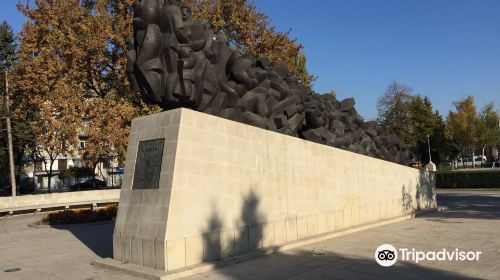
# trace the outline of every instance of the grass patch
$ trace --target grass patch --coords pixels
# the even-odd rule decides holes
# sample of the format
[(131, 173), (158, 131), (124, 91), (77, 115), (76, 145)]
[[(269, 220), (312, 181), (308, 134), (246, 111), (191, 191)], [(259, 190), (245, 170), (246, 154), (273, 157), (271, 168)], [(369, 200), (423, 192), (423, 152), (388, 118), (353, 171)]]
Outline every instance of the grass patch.
[(66, 210), (45, 215), (41, 221), (41, 224), (50, 225), (63, 225), (74, 224), (93, 223), (98, 222), (109, 221), (115, 218), (117, 213), (117, 204), (105, 207), (92, 210), (93, 209), (84, 209)]

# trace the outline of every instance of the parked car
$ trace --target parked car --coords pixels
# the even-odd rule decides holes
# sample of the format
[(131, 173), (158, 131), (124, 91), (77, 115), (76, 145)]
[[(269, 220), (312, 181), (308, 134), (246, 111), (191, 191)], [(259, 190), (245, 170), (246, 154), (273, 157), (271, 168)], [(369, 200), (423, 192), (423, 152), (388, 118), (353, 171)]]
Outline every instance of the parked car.
[(81, 190), (88, 190), (102, 188), (106, 188), (107, 186), (106, 182), (103, 181), (98, 179), (92, 178), (85, 181), (74, 185), (69, 188), (74, 191)]
[(482, 161), (486, 162), (487, 160), (486, 156), (478, 155), (480, 156), (475, 156), (475, 160), (476, 162), (480, 161), (478, 162), (484, 162)]
[[(31, 194), (35, 192), (36, 190), (35, 186), (32, 180), (27, 179), (23, 179), (19, 184), (17, 187), (17, 195), (22, 195)], [(12, 189), (10, 185), (6, 185), (8, 186), (1, 187), (0, 190), (0, 196), (11, 196), (12, 194)]]
[(25, 194), (31, 194), (35, 192), (36, 190), (36, 186), (34, 182), (33, 178), (25, 178), (19, 181), (18, 189), (17, 190), (18, 194), (24, 195)]
[(0, 196), (11, 196), (11, 187), (9, 186), (2, 186), (4, 187), (0, 187)]

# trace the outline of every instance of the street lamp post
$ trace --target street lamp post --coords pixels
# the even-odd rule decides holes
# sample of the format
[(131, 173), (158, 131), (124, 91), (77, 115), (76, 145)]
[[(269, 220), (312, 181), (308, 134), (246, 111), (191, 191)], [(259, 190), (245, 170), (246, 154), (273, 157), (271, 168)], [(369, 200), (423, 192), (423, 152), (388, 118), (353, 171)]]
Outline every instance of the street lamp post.
[(427, 135), (428, 152), (429, 158), (429, 163), (433, 162), (432, 161), (431, 154), (430, 139), (430, 135)]
[(425, 168), (427, 171), (431, 171), (433, 172), (437, 170), (436, 167), (436, 166), (432, 161), (431, 154), (430, 139), (430, 135), (427, 135), (428, 152), (429, 158), (429, 162), (425, 167)]

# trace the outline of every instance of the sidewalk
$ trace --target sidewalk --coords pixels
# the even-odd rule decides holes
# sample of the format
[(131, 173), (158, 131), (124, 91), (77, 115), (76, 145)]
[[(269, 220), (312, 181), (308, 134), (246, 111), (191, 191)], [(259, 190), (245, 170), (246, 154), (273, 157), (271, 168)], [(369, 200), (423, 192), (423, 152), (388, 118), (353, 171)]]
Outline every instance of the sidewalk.
[[(493, 279), (500, 279), (500, 193), (490, 192), (462, 192), (458, 194), (440, 190), (438, 198), (440, 206), (449, 206), (447, 211), (434, 213), (414, 219), (388, 225), (321, 242), (315, 244), (191, 276), (184, 279), (391, 279), (395, 278), (400, 279), (468, 279), (472, 278)], [(80, 279), (84, 280), (115, 279), (133, 280), (137, 278), (94, 267), (89, 263), (98, 257), (111, 257), (113, 223), (69, 227), (65, 229), (43, 228), (31, 228), (28, 224), (40, 219), (40, 215), (0, 218), (0, 279)], [(478, 262), (436, 262), (426, 261), (419, 263), (398, 261), (393, 267), (385, 268), (378, 265), (374, 259), (375, 250), (380, 244), (391, 244), (397, 248), (414, 248), (421, 251), (459, 248), (463, 250), (483, 251)], [(15, 272), (2, 272), (11, 268), (21, 268)]]

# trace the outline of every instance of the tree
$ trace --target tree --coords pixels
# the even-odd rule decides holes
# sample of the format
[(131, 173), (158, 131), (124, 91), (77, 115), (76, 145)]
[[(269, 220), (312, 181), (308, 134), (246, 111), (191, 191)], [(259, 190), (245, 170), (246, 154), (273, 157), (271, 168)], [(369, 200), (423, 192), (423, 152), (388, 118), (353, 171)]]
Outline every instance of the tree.
[(67, 169), (63, 170), (59, 173), (59, 179), (64, 181), (73, 179), (74, 178), (78, 182), (79, 182), (81, 178), (94, 176), (94, 169), (93, 169), (86, 167), (76, 167), (74, 166)]
[(303, 85), (309, 86), (315, 78), (309, 75), (305, 65), (306, 61), (305, 55), (299, 51), (303, 48), (293, 39), (289, 38), (290, 32), (278, 32), (272, 24), (268, 16), (258, 10), (252, 2), (247, 0), (185, 0), (182, 2), (191, 7), (194, 17), (201, 20), (204, 19), (210, 21), (215, 32), (224, 32), (227, 36), (230, 43), (236, 47), (243, 49), (250, 54), (257, 56), (266, 56), (273, 61), (280, 62), (287, 66), (293, 74), (299, 77)]
[[(80, 136), (86, 136), (86, 149), (78, 151), (88, 166), (95, 166), (104, 159), (113, 157), (124, 158), (131, 119), (150, 112), (158, 112), (159, 108), (142, 103), (140, 96), (129, 91), (129, 86), (125, 73), (126, 57), (126, 39), (131, 36), (132, 17), (131, 8), (133, 0), (38, 0), (36, 7), (31, 9), (20, 4), (19, 9), (29, 18), (21, 34), (21, 59), (16, 84), (19, 99), (23, 104), (19, 110), (20, 114), (28, 112), (31, 127), (38, 132), (46, 131), (57, 133), (50, 138), (58, 140), (58, 145), (41, 136), (37, 138), (37, 149), (48, 146), (65, 147), (67, 151), (77, 152), (76, 139)], [(186, 0), (187, 4), (192, 5), (196, 17), (210, 19), (216, 31), (224, 31), (228, 36), (232, 44), (258, 56), (268, 55), (272, 60), (284, 63), (307, 84), (311, 79), (305, 67), (305, 56), (298, 55), (301, 47), (288, 37), (289, 32), (285, 33), (277, 32), (265, 15), (257, 11), (254, 5), (245, 0), (219, 1), (199, 0)], [(59, 124), (65, 124), (64, 130)]]
[[(131, 34), (132, 15), (130, 11), (132, 0), (86, 0), (76, 1), (54, 0), (39, 0), (35, 8), (31, 9), (20, 4), (19, 8), (29, 19), (25, 25), (21, 34), (20, 62), (16, 85), (18, 90), (18, 98), (23, 105), (18, 114), (29, 112), (30, 125), (37, 132), (36, 145), (33, 154), (36, 159), (46, 162), (46, 169), (49, 179), (53, 176), (52, 163), (59, 157), (71, 155), (78, 153), (89, 166), (95, 166), (107, 156), (115, 156), (123, 159), (125, 155), (130, 122), (133, 118), (150, 111), (158, 111), (157, 107), (150, 107), (142, 102), (139, 95), (130, 92), (125, 72), (125, 41)], [(78, 137), (86, 137), (86, 150), (78, 150)]]
[(485, 150), (488, 146), (493, 148), (500, 146), (500, 135), (499, 116), (495, 109), (494, 103), (490, 102), (484, 106), (479, 115), (478, 143), (482, 153), (483, 159), (485, 155)]
[(312, 82), (318, 78), (310, 75), (309, 74), (307, 68), (306, 62), (307, 62), (305, 54), (301, 52), (298, 57), (297, 62), (296, 70), (295, 73), (300, 79), (300, 81), (303, 86), (310, 87), (312, 86)]
[(408, 150), (413, 154), (414, 158), (424, 163), (430, 162), (427, 137), (430, 137), (431, 143), (431, 155), (434, 162), (439, 163), (447, 152), (444, 148), (445, 144), (439, 137), (443, 137), (444, 124), (438, 111), (434, 112), (432, 104), (428, 97), (423, 97), (417, 94), (415, 95), (410, 87), (394, 82), (388, 86), (385, 93), (379, 100), (377, 105), (378, 111), (378, 122), (390, 132), (401, 138), (405, 143)]
[[(457, 144), (453, 141), (447, 140), (445, 136), (445, 132), (446, 126), (444, 121), (442, 117), (438, 111), (435, 111), (433, 116), (436, 121), (436, 125), (430, 137), (431, 149), (432, 160), (436, 163), (440, 163), (448, 159), (455, 158), (459, 151)], [(425, 162), (425, 158), (422, 156), (423, 162)], [(423, 155), (427, 155), (424, 152)]]
[(5, 79), (4, 75), (7, 68), (11, 67), (15, 64), (16, 56), (17, 44), (15, 35), (11, 27), (8, 23), (4, 21), (0, 26), (0, 75), (2, 75), (2, 79), (0, 81), (1, 86), (0, 91), (2, 94), (2, 98), (5, 93)]
[[(25, 115), (29, 121), (30, 125), (36, 136), (34, 146), (31, 152), (33, 160), (43, 162), (44, 169), (48, 177), (48, 187), (50, 192), (52, 178), (54, 174), (54, 163), (56, 159), (72, 154), (77, 146), (78, 134), (85, 108), (82, 98), (85, 86), (83, 82), (84, 77), (85, 51), (76, 47), (81, 34), (89, 27), (81, 17), (81, 10), (74, 9), (75, 1), (42, 1), (37, 2), (36, 8), (32, 10), (19, 4), (20, 9), (30, 20), (26, 22), (20, 36), (21, 41), (20, 48), (18, 69), (15, 81), (16, 90), (15, 95), (21, 105), (17, 111), (19, 115)], [(87, 45), (89, 52), (93, 51), (92, 47)]]
[[(127, 144), (127, 136), (130, 130), (129, 125), (131, 120), (138, 115), (137, 109), (131, 105), (127, 99), (114, 96), (107, 98), (97, 98), (89, 100), (89, 105), (87, 113), (88, 118), (86, 122), (86, 126), (82, 130), (86, 138), (86, 147), (81, 153), (86, 165), (95, 169), (99, 163), (107, 159), (117, 157), (123, 162)], [(120, 132), (115, 131), (120, 129)]]
[(475, 154), (474, 151), (479, 141), (480, 121), (477, 112), (473, 96), (468, 96), (467, 98), (455, 102), (456, 112), (449, 112), (446, 124), (445, 134), (446, 138), (456, 143), (463, 154), (466, 154), (469, 150), (472, 154), (472, 161), (474, 167), (474, 158)]
[(12, 130), (7, 130), (11, 128), (12, 119), (9, 110), (12, 105), (7, 95), (11, 93), (6, 91), (7, 87), (6, 83), (7, 79), (6, 75), (8, 71), (11, 71), (15, 64), (17, 45), (15, 36), (13, 30), (7, 22), (3, 22), (0, 26), (0, 186), (7, 185), (9, 181), (11, 181), (11, 185), (15, 186), (14, 180), (8, 180), (6, 178), (11, 178), (10, 167), (10, 155), (6, 152), (9, 147), (12, 148), (14, 166), (19, 166), (15, 160), (19, 154), (19, 148), (14, 149), (12, 139), (14, 136)]
[(412, 89), (405, 85), (393, 82), (388, 87), (384, 93), (379, 99), (377, 104), (378, 116), (377, 121), (391, 133), (395, 134), (403, 140), (410, 151), (414, 149), (416, 145), (416, 142), (413, 136), (414, 131), (412, 125), (411, 109), (412, 93)]
[[(409, 131), (413, 132), (410, 136), (411, 139), (409, 149), (415, 156), (419, 160), (424, 164), (428, 164), (431, 160), (435, 163), (441, 163), (449, 153), (449, 150), (446, 148), (447, 144), (443, 141), (444, 137), (444, 123), (441, 116), (438, 111), (433, 111), (433, 107), (430, 99), (426, 96), (423, 98), (418, 94), (411, 97), (409, 108), (410, 108), (410, 127)], [(431, 159), (429, 156), (429, 144), (430, 148)]]
[(411, 104), (410, 106), (412, 111), (411, 115), (414, 133), (416, 138), (420, 141), (428, 136), (426, 135), (431, 135), (436, 125), (437, 120), (435, 118), (433, 110), (432, 105), (428, 97), (424, 97), (423, 100), (420, 95), (412, 96)]
[(0, 75), (2, 75), (2, 79), (0, 81), (1, 89), (0, 87), (0, 92), (2, 92), (2, 98), (5, 93), (5, 80), (4, 73), (7, 68), (11, 67), (15, 64), (17, 44), (15, 35), (11, 27), (8, 23), (4, 21), (0, 26)]

